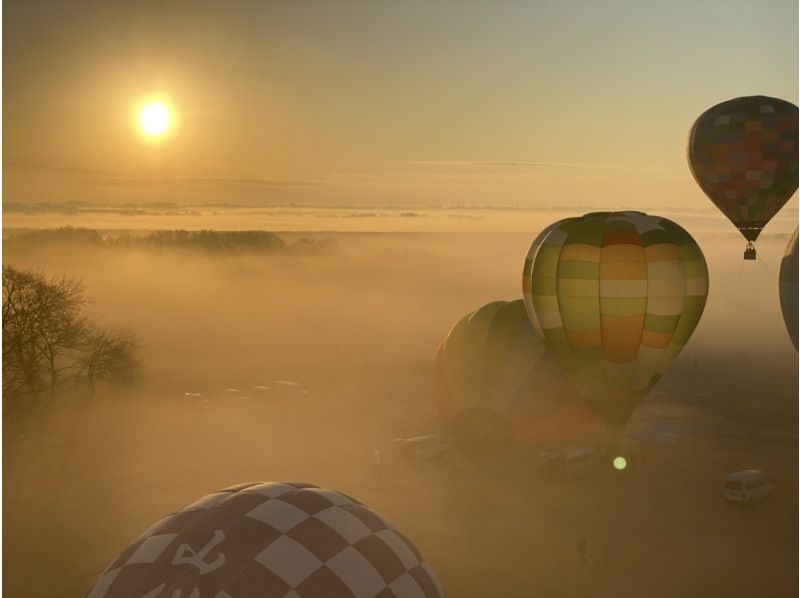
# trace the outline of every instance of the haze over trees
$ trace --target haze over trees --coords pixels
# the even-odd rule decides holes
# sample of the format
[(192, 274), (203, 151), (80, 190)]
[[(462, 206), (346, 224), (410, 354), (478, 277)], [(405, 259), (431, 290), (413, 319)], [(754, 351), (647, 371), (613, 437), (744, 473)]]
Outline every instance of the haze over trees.
[(4, 240), (4, 247), (8, 250), (17, 251), (58, 245), (85, 248), (102, 248), (172, 250), (196, 251), (210, 255), (228, 255), (238, 252), (249, 252), (257, 254), (293, 255), (326, 254), (336, 253), (337, 245), (335, 238), (329, 236), (321, 239), (300, 238), (290, 244), (274, 233), (260, 230), (245, 231), (185, 230), (161, 230), (138, 234), (129, 232), (105, 233), (97, 230), (67, 226), (53, 229), (31, 230), (17, 233)]
[(93, 390), (97, 384), (103, 382), (120, 386), (129, 386), (135, 383), (139, 375), (138, 340), (132, 332), (126, 329), (102, 326), (84, 315), (84, 307), (90, 302), (81, 279), (68, 276), (51, 277), (5, 265), (2, 276), (2, 324), (3, 340), (2, 363), (4, 407), (17, 406), (35, 406), (63, 391), (83, 386)]
[[(742, 264), (742, 242), (726, 221), (699, 215), (678, 220), (701, 244), (713, 277), (708, 306), (685, 351), (634, 415), (629, 431), (648, 431), (654, 423), (692, 432), (668, 447), (649, 442), (646, 467), (551, 484), (534, 474), (528, 449), (512, 450), (474, 459), (455, 452), (438, 462), (405, 463), (392, 439), (442, 433), (429, 392), (437, 347), (456, 319), (495, 299), (521, 299), (521, 267), (533, 233), (316, 233), (336, 237), (339, 250), (329, 257), (235, 251), (213, 255), (203, 251), (60, 243), (4, 252), (5, 263), (19, 270), (78, 276), (95, 302), (80, 309), (100, 322), (121, 322), (140, 335), (146, 376), (132, 393), (98, 383), (94, 401), (84, 391), (58, 394), (44, 423), (15, 408), (4, 420), (9, 547), (4, 594), (24, 598), (83, 595), (114, 556), (160, 517), (218, 488), (253, 480), (308, 480), (348, 492), (398, 524), (431, 562), (451, 596), (462, 598), (519, 597), (543, 584), (553, 598), (636, 596), (667, 568), (690, 574), (670, 576), (652, 595), (751, 595), (796, 595), (797, 539), (791, 525), (797, 521), (797, 394), (787, 380), (797, 379), (797, 356), (779, 312), (777, 268), (794, 222), (784, 216), (759, 243), (759, 261)], [(781, 479), (774, 501), (755, 511), (723, 508), (720, 490), (726, 474), (757, 466)], [(311, 394), (299, 400), (276, 399), (252, 387), (281, 379), (301, 381)], [(575, 546), (581, 537), (588, 540), (587, 566), (582, 563)], [(148, 235), (149, 231), (99, 231), (101, 236)], [(530, 230), (542, 230), (544, 215), (527, 217)], [(376, 477), (374, 449), (381, 449), (382, 481)], [(312, 233), (279, 233), (287, 242)], [(223, 390), (238, 387), (246, 401)]]

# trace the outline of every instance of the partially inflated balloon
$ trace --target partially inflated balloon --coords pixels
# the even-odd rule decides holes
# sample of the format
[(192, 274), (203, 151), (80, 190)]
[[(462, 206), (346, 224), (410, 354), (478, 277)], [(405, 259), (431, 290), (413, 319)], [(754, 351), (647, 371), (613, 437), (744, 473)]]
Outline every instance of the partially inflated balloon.
[(704, 257), (698, 245), (684, 229), (668, 219), (636, 212), (602, 212), (566, 219), (551, 225), (531, 246), (523, 269), (523, 295), (529, 316), (543, 332), (546, 345), (558, 359), (594, 409), (612, 429), (621, 430), (637, 405), (657, 382), (680, 352), (699, 322), (705, 305), (708, 288), (708, 272)]
[(796, 228), (787, 245), (781, 264), (779, 278), (779, 286), (780, 302), (785, 324), (796, 351), (798, 347), (798, 230)]
[(714, 106), (700, 116), (690, 130), (688, 145), (688, 162), (696, 181), (709, 198), (738, 229), (749, 242), (746, 257), (753, 259), (755, 255), (752, 245), (764, 227), (798, 188), (798, 108), (789, 102), (764, 96), (753, 96), (733, 99)]
[(439, 347), (434, 370), (433, 397), (437, 411), (462, 447), (474, 449), (488, 448), (506, 442), (529, 444), (541, 442), (586, 440), (601, 436), (605, 430), (601, 421), (595, 416), (545, 348), (543, 341), (534, 330), (527, 316), (522, 300), (510, 302), (501, 301), (490, 303), (460, 319), (451, 329)]

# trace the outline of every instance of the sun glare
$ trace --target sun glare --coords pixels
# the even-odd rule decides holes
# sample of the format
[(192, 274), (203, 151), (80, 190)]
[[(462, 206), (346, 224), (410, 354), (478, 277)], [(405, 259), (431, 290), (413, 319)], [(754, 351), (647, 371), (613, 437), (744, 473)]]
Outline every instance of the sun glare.
[(170, 127), (170, 112), (165, 104), (158, 102), (153, 102), (143, 105), (139, 113), (139, 124), (143, 132), (148, 136), (154, 138), (163, 136)]

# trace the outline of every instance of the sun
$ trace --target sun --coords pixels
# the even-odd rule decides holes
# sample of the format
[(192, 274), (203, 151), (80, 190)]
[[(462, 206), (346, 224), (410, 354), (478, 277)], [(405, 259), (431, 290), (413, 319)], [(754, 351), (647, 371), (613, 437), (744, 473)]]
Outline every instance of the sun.
[(171, 124), (171, 116), (168, 108), (163, 102), (150, 102), (143, 105), (140, 110), (138, 119), (139, 125), (144, 134), (151, 138), (159, 138), (166, 134), (170, 128)]

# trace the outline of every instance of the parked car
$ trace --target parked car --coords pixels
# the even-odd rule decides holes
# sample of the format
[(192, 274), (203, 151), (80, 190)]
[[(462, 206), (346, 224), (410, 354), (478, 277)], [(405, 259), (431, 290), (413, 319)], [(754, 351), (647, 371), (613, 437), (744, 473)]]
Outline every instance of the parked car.
[(300, 383), (286, 380), (277, 380), (273, 382), (270, 393), (279, 398), (300, 398), (309, 396), (309, 391)]
[(540, 473), (560, 477), (577, 477), (588, 474), (599, 465), (599, 456), (594, 449), (582, 447), (572, 447), (543, 452), (538, 455), (539, 459)]
[(399, 441), (403, 456), (407, 459), (413, 461), (418, 461), (436, 458), (444, 455), (447, 450), (447, 444), (444, 440), (432, 435), (425, 435), (416, 437), (401, 439)]
[(773, 493), (774, 489), (774, 484), (768, 481), (764, 472), (757, 470), (750, 469), (737, 472), (729, 475), (726, 479), (723, 490), (723, 496), (726, 500), (743, 504), (747, 504), (767, 497)]

